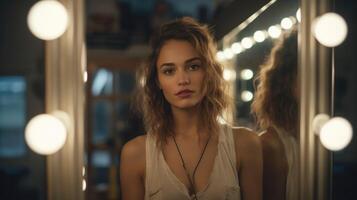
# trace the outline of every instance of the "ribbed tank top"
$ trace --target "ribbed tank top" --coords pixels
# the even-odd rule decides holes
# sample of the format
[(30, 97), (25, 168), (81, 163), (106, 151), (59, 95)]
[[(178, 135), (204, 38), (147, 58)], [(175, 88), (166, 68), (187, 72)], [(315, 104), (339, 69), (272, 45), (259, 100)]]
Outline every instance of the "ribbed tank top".
[(298, 147), (297, 140), (290, 134), (283, 130), (276, 127), (274, 127), (278, 135), (278, 136), (283, 144), (288, 164), (288, 172), (286, 186), (286, 199), (289, 200), (298, 200)]
[[(236, 160), (235, 145), (231, 127), (227, 126), (221, 126), (219, 134), (218, 151), (215, 159), (213, 168), (207, 186), (196, 194), (199, 200), (240, 200), (241, 198), (238, 176), (236, 168)], [(148, 133), (146, 139), (146, 167), (145, 190), (145, 200), (190, 200), (194, 199), (194, 195), (190, 196), (186, 187), (175, 175), (171, 170), (165, 160), (161, 149), (157, 147), (155, 137), (153, 134)]]

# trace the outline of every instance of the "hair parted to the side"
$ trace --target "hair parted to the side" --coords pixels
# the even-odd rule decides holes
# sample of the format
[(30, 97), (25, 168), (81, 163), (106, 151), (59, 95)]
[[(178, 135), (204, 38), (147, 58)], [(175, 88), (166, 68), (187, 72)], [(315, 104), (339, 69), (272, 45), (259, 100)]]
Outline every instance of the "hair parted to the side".
[(219, 132), (219, 125), (217, 121), (218, 116), (222, 116), (222, 112), (230, 106), (231, 100), (227, 94), (227, 84), (223, 77), (223, 67), (215, 60), (216, 46), (212, 36), (207, 26), (200, 24), (190, 17), (184, 17), (162, 25), (161, 27), (151, 39), (151, 53), (145, 65), (144, 64), (138, 79), (141, 87), (140, 97), (141, 101), (139, 106), (143, 114), (145, 127), (148, 134), (155, 134), (158, 146), (162, 147), (166, 142), (168, 137), (172, 136), (173, 132), (173, 119), (170, 105), (165, 98), (158, 85), (157, 60), (162, 47), (168, 40), (181, 40), (189, 42), (198, 53), (203, 63), (203, 67), (205, 74), (203, 85), (203, 91), (205, 95), (199, 105), (201, 124), (205, 125), (209, 131), (215, 132)]
[(297, 87), (297, 31), (294, 30), (283, 35), (273, 48), (266, 62), (260, 66), (260, 71), (254, 83), (258, 83), (256, 90), (254, 99), (251, 107), (257, 121), (258, 126), (262, 129), (265, 129), (271, 126), (279, 127), (292, 134), (296, 134), (298, 114), (298, 100), (295, 94)]

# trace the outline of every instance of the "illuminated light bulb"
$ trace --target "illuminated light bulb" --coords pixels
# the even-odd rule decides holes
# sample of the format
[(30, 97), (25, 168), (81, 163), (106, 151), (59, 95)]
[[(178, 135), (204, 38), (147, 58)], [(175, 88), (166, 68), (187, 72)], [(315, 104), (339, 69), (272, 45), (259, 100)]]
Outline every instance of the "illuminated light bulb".
[(223, 52), (224, 51), (218, 51), (216, 54), (216, 58), (218, 61), (222, 61), (225, 60), (225, 56)]
[(298, 22), (301, 22), (301, 9), (299, 8), (296, 13), (296, 18)]
[(225, 58), (228, 59), (232, 59), (234, 55), (232, 51), (228, 48), (223, 51), (224, 55)]
[(242, 39), (241, 43), (244, 48), (247, 49), (251, 48), (253, 46), (254, 42), (250, 37), (246, 37)]
[(49, 155), (54, 153), (61, 149), (65, 143), (67, 136), (67, 130), (69, 119), (67, 114), (61, 111), (56, 111), (53, 115), (47, 114), (41, 114), (36, 116), (29, 121), (25, 129), (25, 139), (28, 146), (35, 152), (42, 155)]
[(272, 25), (274, 26), (270, 26), (268, 30), (268, 35), (269, 33), (270, 37), (275, 39), (279, 37), (280, 37), (280, 36), (282, 32), (282, 31), (279, 25)]
[(44, 40), (51, 40), (56, 39), (62, 35), (66, 31), (68, 24), (68, 15), (66, 9), (59, 1), (51, 0), (42, 0), (33, 5), (28, 14), (27, 21), (30, 31), (37, 37)]
[(258, 30), (260, 31), (256, 31), (253, 36), (253, 37), (255, 41), (261, 43), (259, 42), (263, 42), (266, 38), (266, 33), (264, 31)]
[(326, 114), (319, 114), (315, 116), (312, 122), (312, 127), (315, 134), (319, 135), (322, 127), (330, 118), (330, 116)]
[(339, 15), (335, 13), (326, 13), (319, 17), (314, 20), (313, 25), (313, 33), (316, 39), (323, 45), (329, 47), (333, 47), (337, 46), (342, 43), (345, 39), (347, 35), (348, 30), (347, 25), (344, 19)]
[(352, 139), (352, 134), (353, 132), (351, 124), (345, 119), (341, 117), (335, 117), (327, 121), (321, 128), (320, 135), (320, 140), (323, 146), (332, 151), (337, 151), (341, 150), (347, 146), (350, 142)]
[(86, 180), (84, 178), (82, 181), (82, 191), (85, 191), (86, 189)]
[(232, 81), (236, 79), (236, 71), (231, 69), (224, 69), (223, 74), (223, 78), (227, 81)]
[(88, 74), (86, 70), (83, 74), (83, 80), (86, 84), (88, 78)]
[(241, 98), (244, 102), (248, 102), (252, 100), (253, 98), (253, 93), (249, 91), (246, 90), (241, 93)]
[(249, 69), (245, 69), (241, 71), (240, 75), (243, 80), (248, 80), (252, 79), (252, 78), (254, 75), (253, 71)]
[(85, 176), (85, 173), (86, 169), (83, 165), (82, 170), (82, 176)]
[(293, 22), (290, 18), (286, 17), (287, 18), (283, 18), (281, 21), (281, 27), (286, 30), (291, 29), (293, 25)]
[(231, 49), (234, 54), (238, 54), (242, 52), (244, 49), (241, 44), (242, 43), (237, 42), (235, 44), (234, 42), (231, 46)]

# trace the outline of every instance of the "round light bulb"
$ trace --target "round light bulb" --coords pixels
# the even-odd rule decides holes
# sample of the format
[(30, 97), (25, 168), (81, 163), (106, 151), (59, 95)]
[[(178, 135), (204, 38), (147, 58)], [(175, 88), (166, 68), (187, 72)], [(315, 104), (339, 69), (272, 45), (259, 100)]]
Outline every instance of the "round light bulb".
[(261, 43), (259, 42), (263, 42), (266, 38), (266, 35), (264, 31), (259, 30), (255, 32), (253, 36), (253, 37), (255, 41)]
[(241, 43), (244, 48), (247, 49), (251, 48), (253, 46), (254, 42), (250, 37), (246, 37), (242, 39)]
[(253, 98), (253, 93), (249, 91), (246, 90), (241, 93), (241, 98), (244, 102), (248, 102), (252, 100)]
[(54, 153), (61, 149), (65, 143), (67, 134), (66, 124), (57, 117), (49, 114), (40, 114), (31, 119), (27, 125), (25, 131), (25, 138), (26, 142), (30, 148), (35, 152), (39, 154), (45, 155), (49, 155)]
[(228, 59), (232, 59), (234, 55), (232, 51), (228, 48), (223, 51), (224, 55), (225, 58)]
[(248, 80), (252, 79), (252, 78), (254, 75), (253, 71), (249, 69), (245, 69), (241, 71), (240, 75), (243, 80)]
[(330, 118), (330, 116), (326, 114), (321, 113), (323, 114), (319, 114), (315, 116), (312, 122), (312, 127), (315, 134), (319, 135), (322, 127)]
[(223, 74), (223, 78), (227, 81), (232, 81), (236, 79), (236, 71), (232, 69), (224, 69)]
[(347, 24), (343, 18), (339, 15), (335, 13), (327, 13), (315, 19), (313, 23), (313, 33), (316, 39), (323, 45), (329, 47), (333, 47), (337, 46), (342, 43), (345, 39), (347, 35)]
[(82, 181), (82, 191), (85, 191), (86, 189), (86, 184), (87, 186), (86, 181), (84, 178)]
[(301, 22), (301, 9), (299, 8), (296, 13), (296, 18), (298, 22)]
[(341, 117), (334, 117), (327, 122), (321, 127), (320, 136), (320, 140), (323, 145), (328, 149), (332, 151), (337, 151), (342, 149), (346, 147), (350, 142), (352, 138), (352, 133), (353, 133), (351, 124), (345, 119)]
[(280, 37), (280, 36), (282, 32), (282, 31), (279, 25), (272, 25), (274, 26), (270, 26), (268, 30), (268, 35), (269, 33), (270, 37), (275, 39), (279, 37)]
[(293, 20), (292, 22), (291, 18), (285, 17), (287, 18), (283, 18), (281, 21), (281, 27), (286, 30), (291, 29), (293, 25)]
[(29, 12), (27, 19), (27, 22), (31, 32), (37, 37), (44, 40), (52, 40), (57, 38), (61, 36), (65, 31), (68, 25), (68, 15), (66, 9), (59, 1), (51, 0), (42, 0), (33, 5)]
[(218, 61), (222, 61), (225, 60), (225, 56), (223, 52), (224, 51), (218, 51), (216, 54), (216, 58)]
[(231, 49), (234, 54), (238, 54), (242, 52), (244, 48), (242, 47), (241, 43), (237, 42), (236, 42), (231, 45)]

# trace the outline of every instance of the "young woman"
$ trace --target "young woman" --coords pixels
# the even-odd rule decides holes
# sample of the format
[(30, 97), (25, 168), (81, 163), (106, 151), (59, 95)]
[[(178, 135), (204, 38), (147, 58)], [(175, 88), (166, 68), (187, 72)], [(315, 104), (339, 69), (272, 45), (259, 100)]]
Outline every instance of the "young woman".
[(263, 150), (263, 192), (264, 200), (297, 200), (298, 170), (298, 147), (297, 142), (298, 104), (297, 67), (297, 34), (295, 30), (290, 33), (285, 34), (273, 48), (269, 58), (266, 63), (262, 65), (257, 80), (259, 82), (252, 106), (252, 110), (255, 114), (260, 128), (265, 129), (260, 137)]
[(209, 200), (232, 199), (257, 200), (262, 198), (262, 154), (259, 138), (256, 134), (245, 128), (235, 128), (219, 124), (217, 119), (230, 104), (224, 88), (225, 82), (222, 76), (222, 68), (215, 58), (215, 45), (207, 27), (198, 23), (191, 18), (186, 17), (163, 25), (152, 41), (152, 53), (144, 70), (143, 93), (144, 97), (143, 110), (147, 134), (133, 139), (123, 146), (120, 167), (122, 196), (124, 200), (155, 199), (171, 200), (202, 199)]

